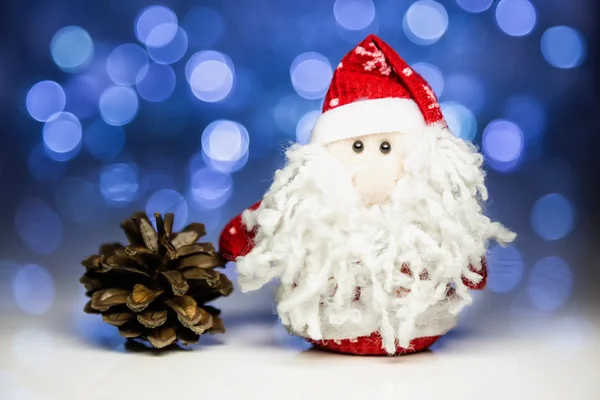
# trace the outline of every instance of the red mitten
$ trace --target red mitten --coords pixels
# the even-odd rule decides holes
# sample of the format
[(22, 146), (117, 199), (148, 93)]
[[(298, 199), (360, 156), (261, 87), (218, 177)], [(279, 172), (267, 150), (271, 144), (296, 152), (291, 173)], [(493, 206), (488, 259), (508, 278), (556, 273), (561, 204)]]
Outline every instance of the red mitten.
[(482, 262), (481, 270), (477, 272), (471, 264), (469, 267), (470, 271), (474, 272), (478, 274), (483, 278), (476, 284), (470, 281), (464, 277), (462, 279), (463, 283), (469, 288), (475, 290), (483, 290), (487, 283), (487, 266), (486, 259), (483, 257)]
[[(219, 252), (222, 257), (229, 261), (235, 261), (240, 256), (244, 256), (252, 250), (253, 246), (254, 233), (247, 230), (242, 221), (242, 214), (240, 214), (235, 217), (226, 225), (219, 238)], [(254, 210), (259, 207), (260, 201), (250, 207), (249, 210)]]

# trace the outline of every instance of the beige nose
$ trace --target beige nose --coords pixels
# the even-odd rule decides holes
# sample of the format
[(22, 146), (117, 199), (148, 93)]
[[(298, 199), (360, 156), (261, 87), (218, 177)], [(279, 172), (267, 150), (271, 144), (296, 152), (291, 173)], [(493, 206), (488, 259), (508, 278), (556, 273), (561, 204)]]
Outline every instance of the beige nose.
[(377, 204), (386, 202), (392, 196), (398, 178), (397, 174), (387, 168), (376, 164), (374, 165), (364, 166), (358, 170), (353, 179), (354, 185), (357, 192), (364, 204), (369, 205)]

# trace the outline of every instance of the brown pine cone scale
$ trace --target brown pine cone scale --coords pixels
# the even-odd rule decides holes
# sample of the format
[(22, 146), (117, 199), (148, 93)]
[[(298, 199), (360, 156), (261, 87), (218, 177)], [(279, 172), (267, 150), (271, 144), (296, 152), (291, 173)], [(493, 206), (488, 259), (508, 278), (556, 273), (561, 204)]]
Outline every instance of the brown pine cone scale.
[(100, 314), (105, 322), (118, 328), (124, 338), (145, 340), (158, 349), (177, 342), (195, 344), (203, 333), (225, 333), (219, 310), (205, 304), (222, 296), (228, 296), (233, 288), (231, 281), (215, 269), (225, 267), (226, 260), (220, 257), (211, 243), (196, 243), (206, 232), (204, 224), (192, 223), (177, 233), (172, 232), (174, 215), (169, 213), (162, 217), (160, 213), (155, 213), (156, 231), (145, 213), (137, 213), (121, 224), (130, 244), (126, 246), (116, 243), (100, 245), (99, 253), (89, 257), (82, 262), (85, 272), (80, 280), (90, 298), (84, 309), (85, 313)]

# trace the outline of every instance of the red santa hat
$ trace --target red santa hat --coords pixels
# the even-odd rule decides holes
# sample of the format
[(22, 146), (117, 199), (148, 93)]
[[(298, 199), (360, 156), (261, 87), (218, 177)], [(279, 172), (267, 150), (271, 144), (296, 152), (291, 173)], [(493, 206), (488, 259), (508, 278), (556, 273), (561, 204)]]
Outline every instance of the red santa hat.
[(447, 126), (442, 114), (436, 97), (428, 83), (415, 71), (386, 43), (375, 35), (370, 35), (343, 58), (333, 75), (332, 81), (323, 106), (323, 113), (318, 119), (313, 129), (310, 142), (324, 144), (370, 134), (394, 132), (415, 132), (433, 124)]

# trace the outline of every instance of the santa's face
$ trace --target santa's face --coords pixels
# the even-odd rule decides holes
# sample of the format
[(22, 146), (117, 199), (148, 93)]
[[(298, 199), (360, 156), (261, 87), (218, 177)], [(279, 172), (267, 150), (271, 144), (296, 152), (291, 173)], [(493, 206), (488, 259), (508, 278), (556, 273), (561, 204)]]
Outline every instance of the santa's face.
[[(480, 203), (487, 197), (481, 156), (473, 146), (457, 138), (443, 127), (429, 127), (423, 132), (376, 134), (325, 144), (296, 145), (287, 151), (287, 166), (276, 172), (274, 181), (258, 209), (244, 213), (244, 223), (256, 232), (254, 249), (237, 262), (242, 291), (255, 290), (276, 277), (281, 283), (278, 298), (278, 312), (284, 324), (295, 332), (313, 339), (352, 338), (379, 331), (388, 347), (393, 348), (396, 338), (404, 346), (411, 338), (424, 334), (422, 327), (431, 325), (431, 317), (439, 324), (452, 324), (456, 310), (470, 302), (470, 296), (462, 278), (477, 282), (480, 277), (469, 269), (469, 263), (477, 269), (486, 250), (488, 240), (511, 241), (514, 235), (484, 215)], [(456, 296), (447, 304), (448, 285), (454, 285)]]
[(402, 133), (380, 133), (342, 140), (327, 144), (325, 148), (351, 175), (353, 185), (363, 204), (367, 206), (388, 201), (392, 195), (398, 181), (403, 173), (403, 162), (405, 157), (403, 152)]

